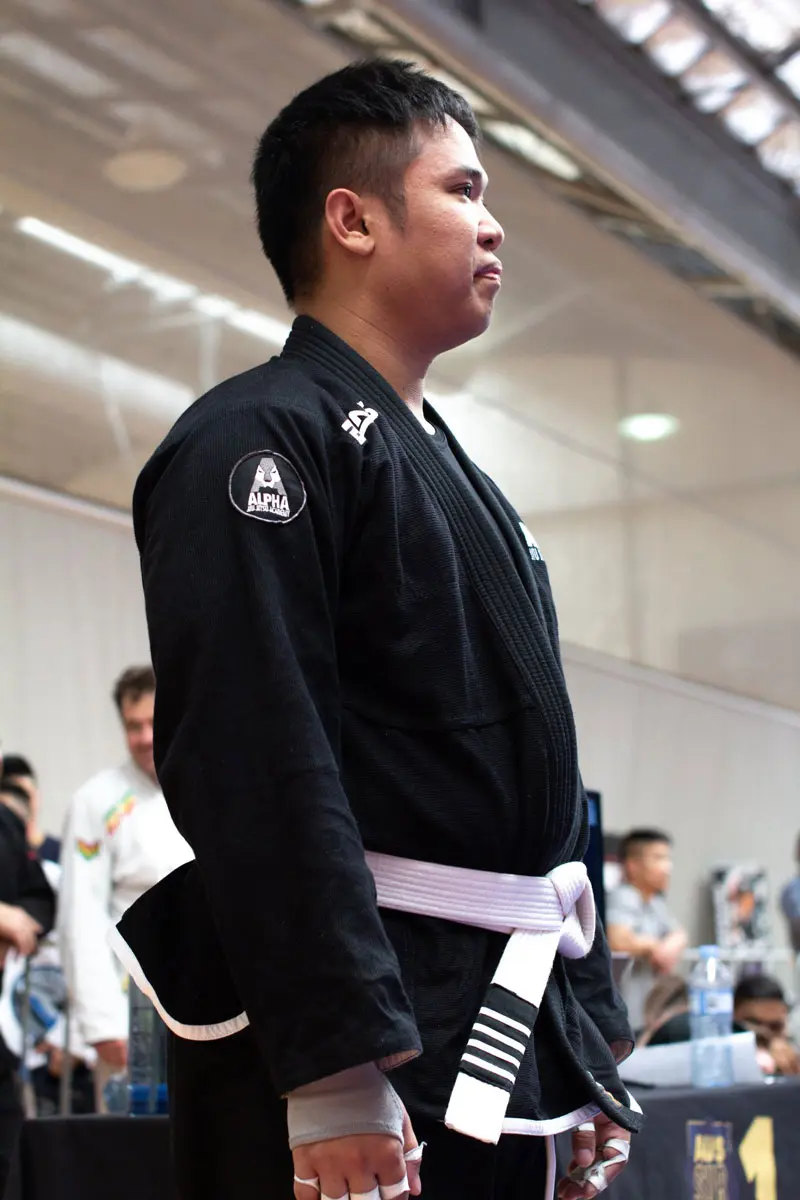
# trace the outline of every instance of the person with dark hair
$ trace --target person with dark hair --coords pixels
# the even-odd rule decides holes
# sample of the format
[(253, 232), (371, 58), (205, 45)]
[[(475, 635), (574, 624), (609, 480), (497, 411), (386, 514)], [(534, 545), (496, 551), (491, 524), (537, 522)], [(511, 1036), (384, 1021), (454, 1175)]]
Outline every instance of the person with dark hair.
[(128, 1012), (123, 973), (108, 942), (109, 931), (133, 901), (192, 854), (174, 826), (157, 779), (153, 757), (154, 674), (150, 665), (126, 669), (114, 686), (113, 699), (122, 723), (129, 757), (121, 766), (101, 771), (80, 788), (72, 799), (65, 828), (59, 918), (61, 952), (73, 1016), (82, 1042), (96, 1050), (96, 1102), (98, 1111), (105, 1111), (103, 1089), (110, 1075), (123, 1069), (127, 1058)]
[(27, 824), (27, 837), (29, 846), (33, 849), (41, 861), (58, 863), (60, 856), (60, 840), (44, 833), (40, 826), (40, 797), (37, 778), (30, 761), (21, 755), (9, 754), (4, 757), (0, 786), (8, 782), (24, 789), (28, 799), (30, 814)]
[[(30, 803), (25, 789), (7, 779), (0, 782), (0, 991), (2, 987), (3, 968), (10, 949), (25, 957), (34, 954), (40, 937), (52, 927), (55, 915), (55, 898), (39, 863), (29, 849), (26, 839), (26, 827), (30, 814)], [(0, 1200), (5, 1192), (12, 1159), (23, 1119), (16, 1078), (17, 1059), (0, 1036)]]
[(665, 897), (672, 871), (672, 841), (669, 835), (658, 829), (639, 828), (630, 831), (622, 840), (619, 853), (623, 872), (623, 882), (611, 892), (607, 900), (606, 916), (609, 942), (612, 950), (630, 955), (634, 963), (621, 984), (633, 1028), (638, 1032), (645, 1026), (644, 1002), (658, 976), (672, 974), (688, 942), (686, 935), (668, 909)]
[(281, 356), (213, 389), (184, 414), (140, 474), (133, 500), (157, 692), (157, 767), (171, 811), (198, 858), (139, 899), (118, 925), (117, 952), (172, 1029), (170, 1101), (179, 1188), (184, 1200), (367, 1196), (387, 1200), (418, 1193), (421, 1147), (425, 1193), (437, 1200), (524, 1200), (553, 1193), (555, 1162), (547, 1135), (573, 1127), (575, 1161), (558, 1194), (567, 1200), (593, 1196), (621, 1171), (639, 1118), (616, 1072), (632, 1038), (581, 860), (588, 841), (588, 820), (546, 566), (532, 535), (497, 487), (477, 469), (424, 398), (426, 373), (436, 357), (485, 331), (500, 287), (502, 228), (486, 208), (476, 117), (462, 96), (408, 63), (376, 60), (349, 66), (302, 91), (273, 121), (259, 143), (252, 174), (262, 244), (297, 318)]
[(754, 1031), (761, 1054), (761, 1065), (765, 1073), (796, 1076), (800, 1074), (800, 1052), (788, 1033), (789, 1006), (780, 983), (771, 976), (757, 973), (743, 976), (737, 984), (734, 993), (734, 1028), (738, 1031), (745, 1029)]

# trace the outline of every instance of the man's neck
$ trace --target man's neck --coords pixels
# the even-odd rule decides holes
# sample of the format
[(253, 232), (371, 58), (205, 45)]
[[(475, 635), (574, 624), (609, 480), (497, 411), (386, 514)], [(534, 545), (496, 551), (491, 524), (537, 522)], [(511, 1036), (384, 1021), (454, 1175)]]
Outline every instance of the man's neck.
[(633, 883), (631, 880), (626, 880), (627, 883), (640, 893), (645, 902), (650, 902), (658, 893), (658, 892), (643, 885)]
[(398, 339), (388, 334), (377, 322), (366, 315), (358, 313), (336, 301), (320, 296), (298, 307), (298, 314), (306, 315), (318, 321), (344, 341), (373, 367), (399, 395), (419, 419), (423, 420), (424, 379), (433, 356), (412, 352)]

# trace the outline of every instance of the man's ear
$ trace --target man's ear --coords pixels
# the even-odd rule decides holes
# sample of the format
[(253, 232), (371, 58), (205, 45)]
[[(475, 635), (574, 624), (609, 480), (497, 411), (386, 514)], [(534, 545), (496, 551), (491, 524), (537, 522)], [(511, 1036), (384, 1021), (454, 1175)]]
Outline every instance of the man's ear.
[(326, 199), (325, 208), (325, 221), (330, 234), (344, 250), (365, 258), (373, 252), (375, 243), (369, 227), (362, 198), (356, 193), (347, 189), (339, 188), (330, 192)]

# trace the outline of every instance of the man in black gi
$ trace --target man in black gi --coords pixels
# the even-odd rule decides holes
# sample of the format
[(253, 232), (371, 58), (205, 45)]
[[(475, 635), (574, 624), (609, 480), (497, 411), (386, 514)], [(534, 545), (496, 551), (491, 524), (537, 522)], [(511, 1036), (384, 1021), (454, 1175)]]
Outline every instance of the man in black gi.
[(423, 397), (425, 375), (436, 356), (484, 332), (500, 286), (502, 229), (487, 210), (474, 113), (457, 93), (408, 65), (380, 60), (348, 67), (299, 94), (263, 134), (253, 169), (261, 241), (298, 318), (281, 356), (215, 388), (183, 415), (141, 474), (133, 503), (158, 693), (155, 732), (157, 769), (173, 818), (198, 857), (145, 895), (120, 922), (117, 950), (173, 1029), (170, 1102), (182, 1200), (365, 1197), (386, 1200), (420, 1192), (418, 1142), (426, 1142), (422, 1179), (430, 1200), (529, 1200), (554, 1192), (553, 1133), (575, 1128), (573, 1179), (559, 1185), (564, 1200), (595, 1196), (620, 1171), (640, 1118), (615, 1072), (632, 1039), (580, 861), (587, 842), (587, 815), (546, 567), (534, 540), (495, 485), (473, 465)]

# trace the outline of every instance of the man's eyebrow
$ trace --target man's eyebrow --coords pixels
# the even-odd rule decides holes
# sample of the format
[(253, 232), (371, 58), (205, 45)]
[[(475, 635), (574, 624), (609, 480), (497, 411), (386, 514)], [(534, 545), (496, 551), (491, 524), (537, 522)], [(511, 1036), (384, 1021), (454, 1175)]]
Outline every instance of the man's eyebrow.
[(488, 177), (482, 169), (477, 167), (464, 165), (453, 169), (448, 175), (463, 177), (461, 176), (467, 176), (472, 182), (480, 184), (481, 187), (485, 189), (488, 184)]

